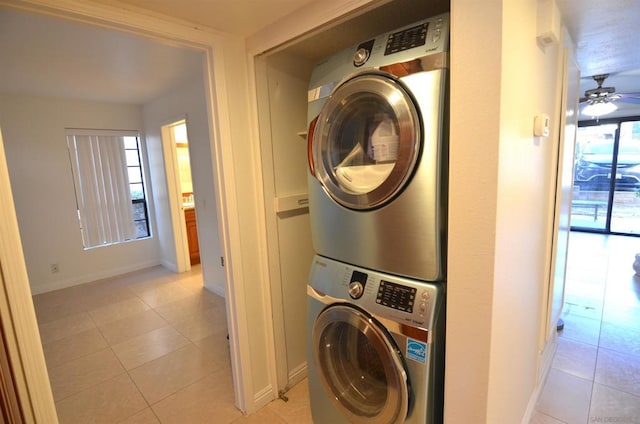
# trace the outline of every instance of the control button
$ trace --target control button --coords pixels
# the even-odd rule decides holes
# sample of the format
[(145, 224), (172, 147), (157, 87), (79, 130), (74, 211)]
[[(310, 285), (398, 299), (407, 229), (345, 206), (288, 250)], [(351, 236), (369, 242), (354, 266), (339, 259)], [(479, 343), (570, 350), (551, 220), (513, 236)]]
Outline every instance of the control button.
[(440, 39), (441, 35), (441, 31), (440, 29), (436, 29), (433, 34), (432, 38), (432, 42), (436, 42)]
[(427, 303), (425, 302), (421, 302), (419, 306), (419, 311), (422, 313), (426, 312), (427, 308)]
[(356, 66), (360, 66), (364, 64), (368, 59), (370, 54), (370, 50), (363, 48), (359, 48), (356, 52), (354, 56), (354, 65)]
[(425, 291), (421, 293), (421, 298), (426, 301), (427, 300), (430, 298), (430, 295), (428, 291)]
[(358, 299), (363, 295), (364, 289), (363, 284), (357, 281), (354, 281), (349, 284), (349, 288), (348, 290), (350, 297), (354, 299)]

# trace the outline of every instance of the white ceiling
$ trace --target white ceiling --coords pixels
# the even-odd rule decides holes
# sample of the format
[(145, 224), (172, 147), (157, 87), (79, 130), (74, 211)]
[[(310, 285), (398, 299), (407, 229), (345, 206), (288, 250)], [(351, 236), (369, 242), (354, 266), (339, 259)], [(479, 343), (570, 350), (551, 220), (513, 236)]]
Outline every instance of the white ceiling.
[[(0, 92), (21, 92), (33, 94), (91, 98), (132, 103), (143, 103), (199, 74), (202, 69), (201, 53), (165, 45), (124, 33), (0, 7), (0, 83)], [(601, 73), (612, 74), (604, 85), (616, 87), (617, 92), (640, 92), (640, 52), (636, 48), (640, 35), (640, 0), (607, 0), (606, 5), (600, 0), (556, 0), (577, 47), (578, 60), (583, 76), (583, 90), (596, 87), (590, 75)], [(327, 0), (236, 0), (229, 1), (200, 0), (96, 0), (102, 3), (169, 16), (219, 30), (245, 36), (252, 34), (310, 2)], [(363, 19), (333, 29), (337, 37), (328, 42), (326, 33), (296, 46), (296, 53), (314, 59), (324, 53), (316, 47), (335, 48), (334, 39), (352, 43), (367, 35), (371, 28), (365, 28)], [(404, 19), (395, 15), (412, 7), (424, 8), (424, 3), (446, 5), (446, 0), (427, 2), (423, 0), (396, 0), (383, 8), (385, 13), (371, 14), (370, 24), (377, 32), (383, 32), (385, 24), (392, 25), (395, 18)]]
[[(591, 77), (598, 74), (610, 74), (603, 86), (614, 87), (618, 93), (640, 93), (640, 51), (637, 47), (640, 39), (640, 0), (609, 0), (605, 2), (601, 0), (556, 0), (559, 8), (566, 21), (566, 25), (577, 47), (577, 57), (582, 76), (581, 83), (581, 91), (597, 87), (597, 83)], [(618, 112), (608, 116), (623, 116), (640, 115), (640, 106), (617, 101)]]
[(566, 20), (566, 25), (574, 40), (577, 45), (577, 54), (582, 74), (586, 76), (605, 73), (612, 73), (640, 69), (640, 53), (637, 48), (640, 35), (640, 0), (556, 0), (558, 6)]
[(130, 7), (136, 10), (146, 10), (169, 16), (210, 28), (233, 34), (245, 36), (252, 34), (309, 3), (317, 0), (165, 0), (94, 0), (98, 3), (110, 5)]
[(161, 44), (139, 36), (40, 15), (26, 13), (0, 7), (0, 92), (79, 98), (126, 103), (143, 104), (169, 89), (176, 87), (201, 74), (203, 67), (202, 53)]

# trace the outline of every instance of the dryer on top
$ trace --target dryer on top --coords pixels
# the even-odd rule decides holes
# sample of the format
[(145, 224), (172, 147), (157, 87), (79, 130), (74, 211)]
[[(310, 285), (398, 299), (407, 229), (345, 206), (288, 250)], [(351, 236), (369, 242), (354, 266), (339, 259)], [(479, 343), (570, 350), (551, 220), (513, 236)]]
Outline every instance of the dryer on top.
[(385, 272), (431, 281), (443, 281), (445, 270), (447, 169), (447, 128), (448, 96), (447, 85), (449, 14), (442, 14), (387, 33), (340, 52), (319, 63), (313, 71), (308, 94), (308, 171), (309, 204), (314, 248), (318, 254), (344, 262)]

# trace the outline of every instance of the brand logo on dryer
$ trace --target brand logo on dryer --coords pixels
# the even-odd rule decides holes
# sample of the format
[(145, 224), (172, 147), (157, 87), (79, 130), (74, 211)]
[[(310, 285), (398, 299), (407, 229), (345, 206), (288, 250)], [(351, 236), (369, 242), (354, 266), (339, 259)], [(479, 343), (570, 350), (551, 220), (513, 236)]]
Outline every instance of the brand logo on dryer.
[(423, 364), (426, 363), (427, 351), (426, 353), (427, 344), (410, 338), (407, 339), (406, 353), (406, 357), (412, 360)]

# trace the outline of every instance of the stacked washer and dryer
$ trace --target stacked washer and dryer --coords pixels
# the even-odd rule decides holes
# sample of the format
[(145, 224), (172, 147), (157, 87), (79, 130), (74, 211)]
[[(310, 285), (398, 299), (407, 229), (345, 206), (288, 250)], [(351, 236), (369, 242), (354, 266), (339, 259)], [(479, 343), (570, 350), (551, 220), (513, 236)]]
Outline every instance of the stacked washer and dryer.
[(442, 14), (384, 34), (338, 53), (315, 65), (310, 84), (308, 110), (309, 202), (313, 243), (316, 253), (308, 281), (308, 378), (312, 413), (315, 424), (364, 423), (442, 423), (444, 359), (446, 215), (447, 194), (448, 58), (449, 14)]

